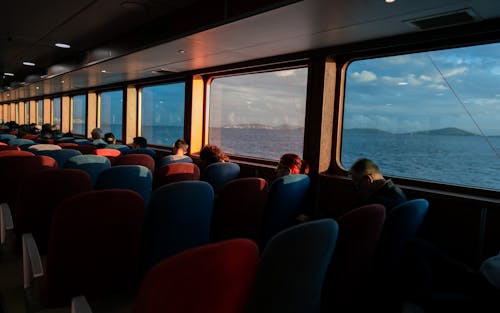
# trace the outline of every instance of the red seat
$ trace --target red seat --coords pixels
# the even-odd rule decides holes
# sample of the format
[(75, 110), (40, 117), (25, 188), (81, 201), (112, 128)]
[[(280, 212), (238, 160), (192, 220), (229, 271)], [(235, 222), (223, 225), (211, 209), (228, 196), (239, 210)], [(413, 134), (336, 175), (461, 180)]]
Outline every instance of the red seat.
[(234, 180), (226, 184), (220, 191), (216, 200), (212, 218), (211, 234), (213, 241), (242, 237), (259, 241), (263, 211), (267, 203), (268, 191), (268, 184), (264, 179), (255, 177), (247, 177)]
[(0, 145), (0, 152), (3, 151), (17, 151), (22, 150), (17, 146), (11, 146), (7, 145), (3, 144), (5, 145)]
[(152, 175), (154, 175), (155, 167), (155, 162), (153, 158), (149, 155), (145, 154), (125, 154), (127, 155), (122, 155), (116, 159), (114, 165), (141, 165), (146, 167), (150, 170)]
[(183, 313), (240, 313), (245, 311), (256, 272), (259, 251), (255, 243), (245, 239), (237, 239), (206, 245), (191, 249), (163, 260), (150, 270), (143, 281), (134, 305), (134, 313), (172, 312)]
[(56, 144), (63, 148), (73, 147), (78, 146), (78, 144), (69, 142), (63, 142)]
[(167, 165), (160, 167), (155, 175), (155, 181), (154, 186), (155, 189), (169, 183), (187, 180), (200, 180), (200, 169), (196, 164), (192, 163), (172, 163)]
[(91, 154), (95, 155), (96, 153), (96, 146), (92, 145), (78, 145), (76, 146), (67, 146), (64, 148), (74, 149), (79, 151), (83, 154)]
[(95, 150), (95, 154), (98, 155), (107, 157), (110, 161), (112, 165), (113, 165), (118, 157), (120, 157), (121, 153), (120, 151), (116, 149), (104, 148), (100, 148)]

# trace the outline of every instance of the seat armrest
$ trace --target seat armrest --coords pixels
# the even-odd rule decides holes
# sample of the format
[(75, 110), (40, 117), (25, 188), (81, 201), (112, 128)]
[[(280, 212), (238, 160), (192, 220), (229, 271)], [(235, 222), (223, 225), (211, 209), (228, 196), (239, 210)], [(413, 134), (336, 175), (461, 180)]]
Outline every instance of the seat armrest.
[(77, 296), (79, 297), (74, 297), (72, 298), (71, 307), (71, 313), (92, 313), (92, 310), (88, 302), (85, 297), (86, 296)]
[(1, 203), (0, 206), (0, 244), (2, 245), (6, 244), (7, 238), (7, 232), (8, 230), (12, 230), (14, 228), (13, 223), (13, 221), (11, 211), (9, 205), (6, 203)]
[(23, 234), (22, 239), (23, 263), (24, 285), (25, 290), (31, 286), (34, 279), (42, 277), (44, 273), (42, 262), (37, 245), (31, 233), (26, 233), (28, 234)]

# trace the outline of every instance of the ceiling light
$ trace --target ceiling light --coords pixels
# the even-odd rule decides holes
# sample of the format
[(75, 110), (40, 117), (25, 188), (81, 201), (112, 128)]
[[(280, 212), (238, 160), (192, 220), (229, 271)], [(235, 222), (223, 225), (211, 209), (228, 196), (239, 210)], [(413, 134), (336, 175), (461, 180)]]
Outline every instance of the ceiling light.
[(393, 3), (397, 0), (385, 0), (386, 3)]
[(64, 80), (61, 80), (62, 85), (64, 82)]
[(63, 43), (55, 43), (55, 46), (60, 48), (64, 48), (67, 49), (71, 47), (69, 44)]
[(28, 66), (35, 66), (35, 63), (31, 62), (27, 62), (25, 61), (21, 64)]
[(180, 49), (179, 48), (178, 53), (183, 54), (187, 51), (184, 51), (186, 50)]
[(38, 86), (36, 86), (36, 89), (39, 90), (41, 88)]
[(7, 76), (14, 76), (14, 74), (13, 73), (5, 72), (4, 71), (4, 75)]
[(102, 73), (106, 73), (108, 71), (104, 70), (101, 70)]

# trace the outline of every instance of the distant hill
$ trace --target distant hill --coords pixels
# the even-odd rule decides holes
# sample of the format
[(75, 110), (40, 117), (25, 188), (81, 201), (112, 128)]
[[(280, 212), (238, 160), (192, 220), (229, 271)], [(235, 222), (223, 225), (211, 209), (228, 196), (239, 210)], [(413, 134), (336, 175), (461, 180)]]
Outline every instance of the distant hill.
[(392, 133), (378, 129), (374, 128), (353, 128), (349, 129), (346, 129), (343, 131), (355, 134), (358, 133), (362, 133), (379, 134), (385, 134), (392, 135)]
[(417, 135), (441, 135), (462, 136), (476, 136), (476, 134), (457, 128), (451, 127), (447, 127), (449, 128), (445, 128), (432, 130), (421, 131), (408, 133), (406, 134)]
[(222, 128), (237, 129), (273, 129), (288, 130), (300, 129), (304, 128), (300, 126), (288, 125), (283, 125), (273, 126), (262, 124), (254, 123), (252, 124), (227, 125)]

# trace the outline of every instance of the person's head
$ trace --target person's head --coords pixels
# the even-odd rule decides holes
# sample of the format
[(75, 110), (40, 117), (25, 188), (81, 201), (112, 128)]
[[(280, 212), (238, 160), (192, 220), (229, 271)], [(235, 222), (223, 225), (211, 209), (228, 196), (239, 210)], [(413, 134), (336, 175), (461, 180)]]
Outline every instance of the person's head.
[(189, 146), (185, 140), (183, 139), (178, 139), (174, 144), (173, 149), (173, 153), (176, 155), (182, 155), (186, 154)]
[(207, 164), (209, 164), (219, 162), (224, 162), (228, 160), (228, 158), (217, 145), (212, 145), (208, 144), (204, 146), (200, 152), (200, 159)]
[(101, 139), (102, 135), (102, 130), (99, 128), (95, 128), (91, 131), (91, 135), (92, 139), (96, 140), (97, 139)]
[(116, 139), (113, 133), (109, 132), (104, 135), (104, 141), (108, 144), (114, 144), (116, 143)]
[(276, 175), (279, 177), (291, 174), (309, 174), (309, 166), (306, 161), (301, 159), (298, 155), (292, 153), (288, 153), (281, 156), (281, 157), (276, 170)]
[(349, 171), (354, 185), (356, 189), (365, 194), (373, 192), (377, 187), (379, 182), (385, 180), (378, 166), (374, 162), (370, 160), (365, 158), (361, 158), (356, 161), (351, 167)]
[(147, 146), (147, 142), (146, 138), (142, 137), (135, 137), (134, 139), (133, 137), (133, 142), (132, 144), (133, 148), (146, 148)]

